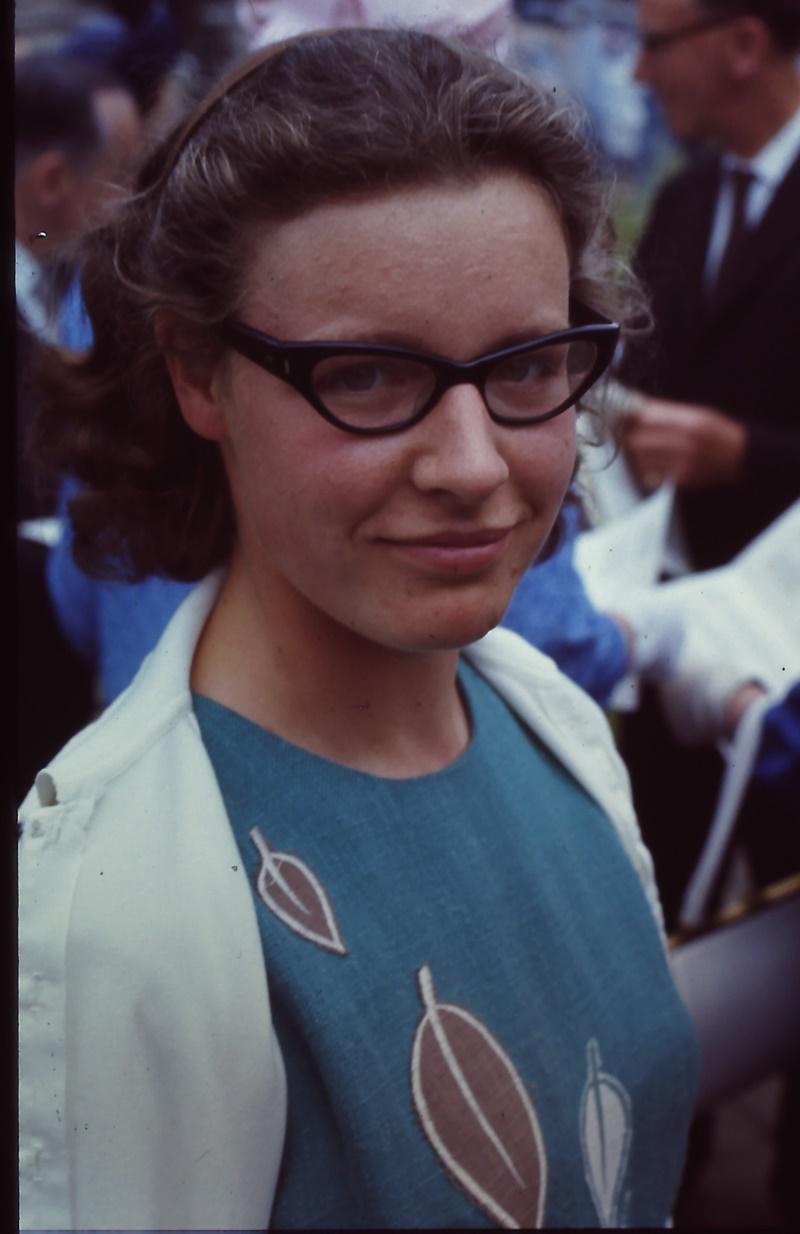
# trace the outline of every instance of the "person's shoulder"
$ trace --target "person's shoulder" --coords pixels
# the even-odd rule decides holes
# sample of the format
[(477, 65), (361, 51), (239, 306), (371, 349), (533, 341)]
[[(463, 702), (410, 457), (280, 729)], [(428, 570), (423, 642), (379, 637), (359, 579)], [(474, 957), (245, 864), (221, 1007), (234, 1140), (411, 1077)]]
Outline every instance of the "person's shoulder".
[(604, 712), (589, 694), (562, 671), (554, 659), (532, 644), (521, 635), (505, 627), (497, 627), (465, 650), (467, 658), (511, 701), (524, 701), (525, 709), (541, 714), (548, 727), (574, 723), (596, 730), (599, 742), (606, 746), (610, 739), (610, 730)]
[(559, 669), (555, 662), (512, 631), (498, 627), (464, 650), (468, 658), (505, 700), (543, 741), (601, 808), (613, 826), (639, 877), (663, 940), (663, 918), (654, 879), (652, 860), (642, 841), (634, 811), (627, 772), (619, 753), (606, 714), (590, 696)]
[(196, 643), (218, 589), (219, 576), (210, 576), (189, 593), (171, 619), (154, 650), (146, 658), (130, 685), (89, 725), (78, 733), (61, 749), (41, 772), (23, 804), (22, 813), (45, 799), (58, 801), (100, 798), (111, 783), (140, 763), (148, 752), (179, 740), (179, 732), (187, 732), (199, 742), (194, 720), (190, 684), (190, 669)]
[(688, 159), (664, 179), (654, 192), (647, 214), (647, 220), (644, 233), (667, 227), (673, 222), (683, 229), (685, 216), (694, 217), (699, 210), (704, 210), (714, 201), (720, 178), (720, 160), (717, 154), (704, 153)]
[(704, 196), (714, 192), (719, 181), (719, 156), (715, 153), (704, 152), (688, 158), (662, 181), (655, 190), (650, 215), (656, 216), (673, 206), (686, 204), (693, 199), (687, 195)]
[(176, 696), (169, 708), (158, 713), (154, 710), (147, 684), (137, 678), (120, 696), (91, 723), (72, 737), (48, 762), (38, 774), (20, 809), (20, 817), (23, 821), (28, 813), (41, 807), (88, 801), (95, 803), (102, 799), (111, 785), (127, 772), (134, 770), (153, 746), (169, 738), (176, 725), (191, 709), (191, 695)]
[(554, 660), (515, 631), (505, 626), (497, 626), (480, 639), (465, 649), (466, 656), (477, 665), (502, 669), (520, 667), (528, 674), (545, 683), (551, 683), (561, 674)]

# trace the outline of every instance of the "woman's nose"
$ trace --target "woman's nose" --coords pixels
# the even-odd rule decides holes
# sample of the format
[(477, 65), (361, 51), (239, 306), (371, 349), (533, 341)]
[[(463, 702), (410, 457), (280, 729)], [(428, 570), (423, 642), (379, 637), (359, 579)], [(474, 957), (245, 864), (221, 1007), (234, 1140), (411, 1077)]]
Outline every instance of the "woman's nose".
[(417, 427), (419, 442), (412, 469), (412, 481), (421, 492), (448, 492), (466, 502), (483, 501), (506, 481), (509, 475), (509, 467), (501, 447), (502, 429), (491, 421), (482, 396), (475, 386), (465, 384), (451, 387), (433, 409)]

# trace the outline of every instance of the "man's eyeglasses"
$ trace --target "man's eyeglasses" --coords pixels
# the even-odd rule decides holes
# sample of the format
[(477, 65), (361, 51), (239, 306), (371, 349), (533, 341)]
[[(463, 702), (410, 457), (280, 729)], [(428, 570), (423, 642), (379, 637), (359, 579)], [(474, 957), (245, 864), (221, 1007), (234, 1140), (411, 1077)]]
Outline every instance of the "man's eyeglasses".
[(343, 430), (359, 434), (391, 433), (410, 427), (430, 412), (450, 387), (467, 383), (479, 389), (491, 419), (503, 425), (523, 426), (549, 420), (575, 404), (604, 372), (613, 355), (621, 327), (588, 309), (572, 303), (572, 327), (523, 342), (462, 363), (433, 354), (399, 347), (347, 342), (283, 342), (232, 319), (223, 323), (220, 336), (228, 346), (297, 390), (322, 417)]
[(642, 52), (651, 53), (659, 51), (687, 38), (731, 21), (741, 13), (735, 12), (723, 14), (716, 14), (667, 31), (640, 31), (638, 38), (639, 45)]

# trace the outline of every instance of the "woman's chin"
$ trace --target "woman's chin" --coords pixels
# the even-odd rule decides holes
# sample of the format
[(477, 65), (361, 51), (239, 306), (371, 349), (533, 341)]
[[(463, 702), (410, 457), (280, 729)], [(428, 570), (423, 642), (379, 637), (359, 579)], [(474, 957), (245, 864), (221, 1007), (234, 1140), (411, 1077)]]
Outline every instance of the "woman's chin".
[(506, 606), (498, 606), (476, 613), (463, 613), (445, 618), (441, 613), (437, 619), (418, 625), (413, 629), (407, 629), (399, 635), (403, 650), (411, 652), (424, 652), (434, 650), (451, 651), (460, 649), (480, 639), (502, 622)]

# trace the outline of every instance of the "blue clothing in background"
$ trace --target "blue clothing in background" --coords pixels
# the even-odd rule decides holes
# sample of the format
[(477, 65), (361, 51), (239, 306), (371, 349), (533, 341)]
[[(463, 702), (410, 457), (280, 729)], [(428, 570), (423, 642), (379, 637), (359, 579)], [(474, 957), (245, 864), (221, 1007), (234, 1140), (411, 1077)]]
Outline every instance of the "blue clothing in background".
[(154, 575), (138, 583), (131, 583), (94, 579), (78, 568), (71, 555), (71, 530), (65, 506), (76, 487), (72, 481), (62, 487), (61, 502), (64, 529), (61, 541), (51, 550), (47, 570), (48, 586), (60, 625), (75, 650), (94, 666), (98, 675), (98, 691), (101, 704), (107, 707), (132, 680), (144, 658), (154, 647), (173, 613), (194, 585)]
[[(172, 614), (193, 585), (155, 575), (135, 584), (92, 579), (78, 568), (71, 557), (71, 535), (65, 505), (75, 486), (67, 483), (62, 490), (61, 507), (65, 528), (61, 542), (52, 550), (48, 567), (48, 586), (61, 626), (77, 651), (95, 664), (99, 677), (99, 695), (105, 707), (130, 683), (145, 655), (154, 647)], [(615, 622), (591, 606), (573, 562), (573, 551), (580, 515), (576, 507), (568, 505), (563, 511), (564, 535), (554, 556), (526, 571), (518, 587), (502, 624), (514, 630), (554, 659), (561, 669), (603, 705), (626, 669), (627, 653), (624, 638)]]
[(69, 284), (60, 304), (58, 326), (61, 344), (68, 349), (81, 351), (91, 346), (93, 336), (89, 317), (82, 297), (79, 279), (76, 275)]
[(618, 625), (610, 617), (593, 607), (574, 564), (574, 542), (580, 528), (581, 511), (575, 504), (567, 502), (561, 513), (563, 534), (556, 552), (548, 559), (534, 566), (525, 573), (513, 596), (502, 624), (518, 633), (555, 660), (561, 670), (601, 704), (606, 703), (615, 686), (628, 669), (628, 654), (625, 639)]
[[(111, 703), (132, 680), (144, 658), (155, 645), (173, 613), (194, 585), (154, 575), (136, 584), (94, 579), (78, 568), (71, 555), (72, 534), (67, 509), (68, 500), (77, 490), (76, 481), (67, 479), (63, 482), (60, 494), (58, 514), (62, 521), (62, 539), (50, 552), (47, 568), (47, 584), (60, 626), (74, 649), (95, 668), (98, 677), (97, 688), (102, 707)], [(62, 345), (72, 350), (83, 350), (91, 346), (93, 337), (91, 325), (82, 297), (77, 275), (69, 285), (60, 306), (59, 331)]]
[(760, 747), (753, 771), (753, 778), (779, 800), (787, 803), (800, 801), (800, 682), (797, 682), (782, 701), (769, 709), (764, 717)]

